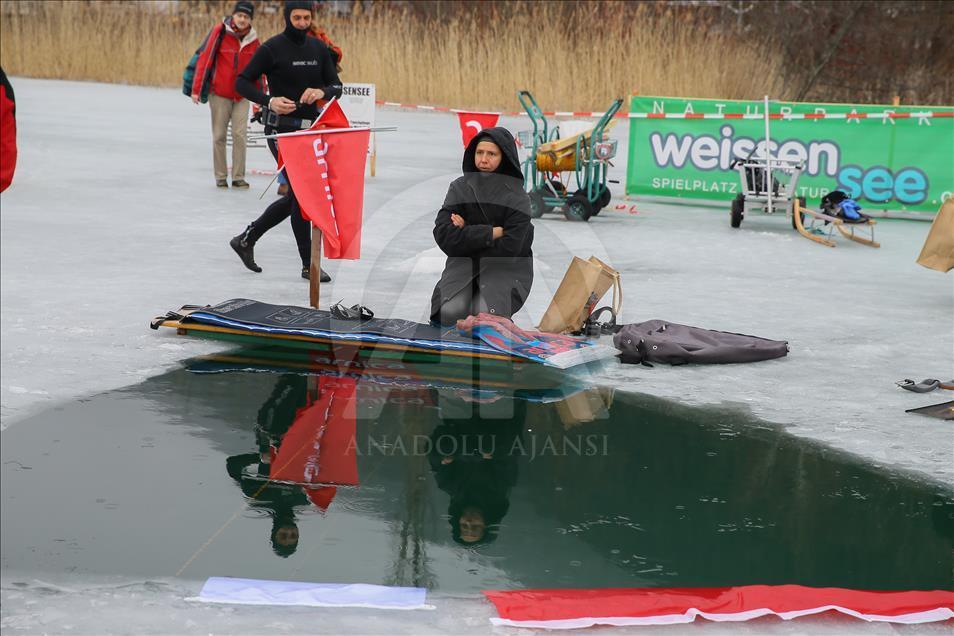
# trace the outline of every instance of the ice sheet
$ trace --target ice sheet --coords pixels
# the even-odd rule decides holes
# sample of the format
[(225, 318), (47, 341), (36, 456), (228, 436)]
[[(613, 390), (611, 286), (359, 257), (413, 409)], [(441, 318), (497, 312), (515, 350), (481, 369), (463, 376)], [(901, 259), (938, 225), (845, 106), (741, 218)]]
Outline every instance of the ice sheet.
[[(262, 201), (257, 198), (271, 178), (250, 173), (251, 191), (217, 190), (212, 179), (208, 106), (195, 106), (176, 90), (15, 78), (20, 155), (13, 186), (2, 195), (0, 268), (2, 356), (0, 412), (3, 427), (61, 401), (133, 383), (189, 357), (224, 347), (147, 329), (150, 317), (186, 303), (210, 303), (237, 296), (277, 303), (307, 304), (307, 290), (288, 223), (275, 227), (255, 247), (261, 275), (244, 270), (227, 243), (274, 198), (274, 185)], [(624, 290), (623, 322), (660, 319), (790, 341), (789, 358), (749, 365), (683, 367), (610, 365), (602, 378), (615, 386), (698, 404), (731, 404), (805, 437), (815, 438), (889, 468), (910, 471), (946, 484), (954, 483), (954, 430), (952, 423), (903, 413), (905, 409), (952, 399), (948, 392), (919, 395), (896, 389), (897, 379), (954, 376), (954, 287), (951, 276), (920, 268), (914, 262), (929, 228), (926, 223), (887, 220), (878, 225), (879, 251), (844, 241), (829, 249), (798, 237), (782, 217), (747, 218), (739, 231), (729, 228), (728, 210), (637, 202), (635, 214), (614, 209), (616, 202), (589, 223), (570, 223), (551, 213), (535, 223), (536, 280), (526, 307), (514, 319), (529, 328), (541, 317), (572, 255), (596, 255), (621, 271)], [(377, 176), (367, 178), (362, 260), (322, 262), (335, 281), (322, 286), (322, 303), (368, 304), (379, 316), (424, 320), (441, 264), (430, 229), (449, 182), (459, 173), (460, 138), (454, 114), (379, 109), (378, 125), (399, 127), (397, 132), (379, 134)], [(622, 146), (611, 178), (624, 181), (628, 126), (624, 121), (612, 131)], [(274, 169), (266, 149), (249, 150), (249, 169)], [(503, 117), (501, 123), (516, 131), (526, 125), (526, 118)], [(619, 200), (623, 184), (611, 186)]]

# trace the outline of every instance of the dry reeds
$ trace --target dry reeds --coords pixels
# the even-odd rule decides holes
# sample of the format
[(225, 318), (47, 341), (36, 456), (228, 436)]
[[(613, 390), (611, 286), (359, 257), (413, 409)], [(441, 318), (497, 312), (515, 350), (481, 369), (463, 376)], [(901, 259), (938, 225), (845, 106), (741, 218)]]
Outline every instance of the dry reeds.
[[(660, 13), (658, 4), (530, 2), (505, 4), (483, 3), (449, 16), (426, 17), (383, 7), (365, 15), (323, 20), (323, 25), (344, 52), (342, 80), (376, 83), (379, 99), (466, 108), (515, 110), (517, 89), (530, 89), (543, 108), (560, 110), (602, 110), (615, 98), (632, 94), (730, 98), (789, 97), (791, 92), (783, 74), (782, 55), (770, 45), (731, 37), (678, 14)], [(138, 2), (12, 2), (0, 1), (0, 63), (9, 75), (167, 86), (180, 85), (183, 68), (214, 20), (207, 15), (170, 13), (168, 3)], [(281, 15), (261, 13), (253, 23), (263, 40), (282, 29)]]

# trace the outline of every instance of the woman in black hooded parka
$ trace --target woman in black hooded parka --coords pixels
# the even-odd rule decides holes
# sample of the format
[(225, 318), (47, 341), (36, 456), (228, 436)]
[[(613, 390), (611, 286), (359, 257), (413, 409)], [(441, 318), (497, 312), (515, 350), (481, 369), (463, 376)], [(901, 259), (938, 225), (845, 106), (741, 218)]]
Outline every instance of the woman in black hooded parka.
[(482, 312), (509, 318), (523, 306), (530, 292), (533, 276), (532, 255), (533, 227), (531, 223), (529, 198), (525, 192), (514, 138), (505, 128), (497, 127), (483, 130), (472, 139), (464, 152), (463, 176), (452, 182), (435, 222), (434, 235), (437, 244), (448, 257), (442, 275), (433, 292), (431, 306), (431, 320), (442, 325), (453, 325), (459, 319)]

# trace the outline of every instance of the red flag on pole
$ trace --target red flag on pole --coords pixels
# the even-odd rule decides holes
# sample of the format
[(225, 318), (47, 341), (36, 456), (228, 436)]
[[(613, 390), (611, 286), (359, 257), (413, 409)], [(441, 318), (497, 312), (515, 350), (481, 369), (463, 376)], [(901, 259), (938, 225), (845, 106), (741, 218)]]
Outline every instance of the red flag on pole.
[[(336, 97), (325, 105), (314, 122), (307, 130), (316, 130), (326, 128), (350, 128), (350, 123)], [(277, 148), (277, 170), (281, 171), (285, 165), (282, 157), (280, 144)]]
[(471, 112), (457, 112), (461, 129), (463, 145), (466, 148), (475, 135), (485, 128), (495, 127), (499, 119), (499, 113)]
[(360, 237), (362, 221), (365, 164), (370, 134), (370, 129), (356, 129), (347, 130), (334, 129), (326, 134), (303, 135), (278, 138), (278, 144), (285, 162), (285, 168), (303, 215), (322, 231), (324, 255), (332, 259), (358, 259), (360, 255)]
[(336, 97), (326, 104), (314, 123), (308, 130), (314, 130), (322, 128), (345, 128), (350, 127), (350, 123), (346, 116)]

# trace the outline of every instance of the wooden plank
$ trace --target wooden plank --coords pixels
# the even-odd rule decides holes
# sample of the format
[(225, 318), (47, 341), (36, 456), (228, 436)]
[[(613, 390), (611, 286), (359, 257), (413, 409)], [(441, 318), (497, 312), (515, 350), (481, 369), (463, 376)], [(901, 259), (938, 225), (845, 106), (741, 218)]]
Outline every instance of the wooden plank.
[[(588, 141), (592, 135), (595, 129), (595, 123), (594, 126), (577, 134), (562, 138), (542, 144), (538, 147), (538, 152), (556, 152), (575, 147), (576, 141), (578, 137), (582, 136)], [(617, 120), (611, 119), (603, 129), (605, 133), (617, 124)]]
[(502, 354), (480, 354), (471, 352), (447, 350), (437, 350), (381, 343), (342, 342), (334, 339), (299, 335), (277, 334), (262, 335), (246, 331), (195, 323), (183, 324), (177, 321), (166, 321), (159, 326), (176, 329), (179, 335), (190, 335), (189, 332), (198, 332), (203, 335), (214, 334), (234, 336), (233, 341), (253, 342), (259, 345), (266, 343), (284, 346), (305, 346), (322, 345), (340, 347), (353, 347), (361, 349), (426, 354), (434, 356), (450, 356), (470, 359), (512, 361), (524, 359)]
[[(408, 369), (399, 369), (395, 370), (370, 368), (364, 369), (348, 369), (332, 364), (316, 362), (307, 362), (288, 360), (276, 360), (270, 364), (282, 367), (311, 371), (346, 372), (356, 376), (367, 376), (424, 381), (431, 380), (442, 380), (464, 384), (469, 380), (474, 380), (469, 376), (459, 377), (448, 373), (442, 368), (440, 374), (425, 374), (417, 373), (417, 369), (412, 369), (415, 375), (408, 375)], [(269, 366), (270, 362), (257, 357), (251, 357), (233, 354), (214, 354), (205, 356), (201, 359), (217, 362), (263, 366)], [(524, 388), (523, 384), (489, 379), (481, 377), (479, 381), (481, 387), (502, 388)], [(550, 388), (549, 384), (542, 388)]]
[[(880, 248), (880, 243), (874, 241), (873, 229), (874, 223), (873, 219), (868, 221), (870, 222), (863, 224), (844, 224), (840, 223), (835, 226), (843, 236), (848, 239), (861, 244), (876, 248)], [(855, 235), (854, 231), (855, 225), (860, 225), (870, 228), (872, 233), (870, 239)], [(845, 229), (850, 227), (850, 231)]]

